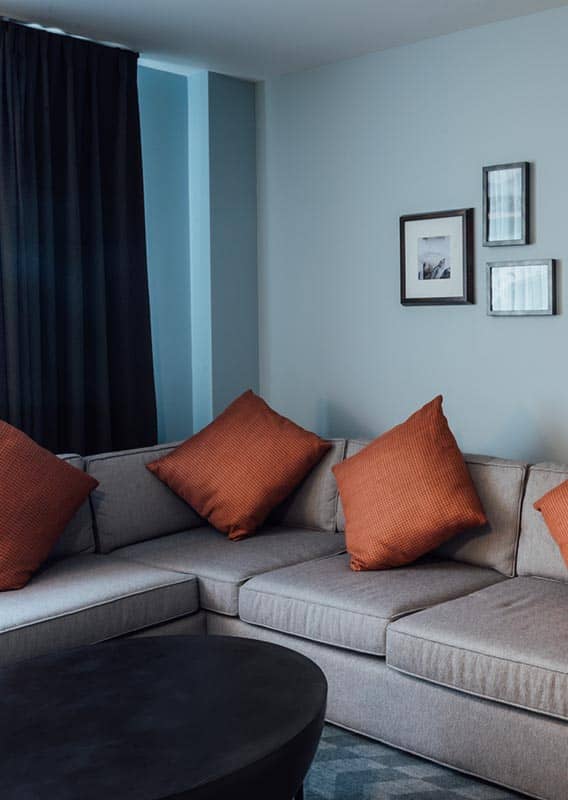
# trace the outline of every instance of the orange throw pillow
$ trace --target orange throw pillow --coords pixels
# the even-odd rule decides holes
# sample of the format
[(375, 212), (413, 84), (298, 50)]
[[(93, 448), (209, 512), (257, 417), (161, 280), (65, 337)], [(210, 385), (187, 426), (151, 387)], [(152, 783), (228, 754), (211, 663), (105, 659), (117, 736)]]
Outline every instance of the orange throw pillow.
[(382, 435), (357, 454), (332, 468), (338, 483), (346, 521), (346, 542), (353, 570), (385, 569), (410, 563), (463, 530), (485, 524), (487, 520), (463, 458), (442, 410), (442, 397), (438, 396), (404, 422)]
[(565, 481), (548, 492), (533, 504), (536, 511), (540, 511), (551, 534), (557, 543), (566, 565), (568, 566), (568, 481)]
[(47, 557), (68, 523), (90, 493), (99, 484), (96, 480), (82, 471), (66, 463), (38, 445), (25, 434), (4, 421), (0, 421), (0, 591), (11, 590), (22, 588)]
[(272, 410), (262, 399), (249, 390), (239, 397), (209, 425), (164, 457), (146, 466), (217, 529), (228, 534), (230, 539), (238, 540), (254, 532), (264, 521), (271, 510), (286, 498), (329, 449), (331, 445)]

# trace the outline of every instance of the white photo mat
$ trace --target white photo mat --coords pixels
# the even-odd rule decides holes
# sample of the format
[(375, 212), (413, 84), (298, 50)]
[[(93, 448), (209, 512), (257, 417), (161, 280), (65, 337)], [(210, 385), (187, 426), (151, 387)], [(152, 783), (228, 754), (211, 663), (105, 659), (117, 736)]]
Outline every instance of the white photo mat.
[[(464, 295), (464, 282), (463, 219), (459, 217), (445, 217), (433, 219), (410, 220), (405, 223), (405, 282), (407, 299), (426, 299), (459, 297)], [(435, 238), (449, 238), (449, 260), (450, 278), (426, 280), (419, 278), (419, 246), (422, 239)]]

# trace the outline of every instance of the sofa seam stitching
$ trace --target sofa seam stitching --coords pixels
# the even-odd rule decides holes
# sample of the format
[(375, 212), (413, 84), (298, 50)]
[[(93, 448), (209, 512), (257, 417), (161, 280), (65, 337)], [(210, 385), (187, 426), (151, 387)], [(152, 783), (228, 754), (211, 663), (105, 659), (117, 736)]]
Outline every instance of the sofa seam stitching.
[[(161, 565), (157, 565), (156, 563), (149, 560), (143, 560), (140, 558), (136, 558), (129, 556), (125, 556), (117, 554), (116, 551), (112, 551), (112, 555), (128, 562), (129, 561), (158, 569), (170, 571), (176, 574), (184, 575), (196, 578), (197, 579), (203, 579), (225, 584), (235, 584), (236, 581), (227, 580), (206, 575), (201, 575), (194, 571), (188, 572), (180, 568)], [(240, 585), (251, 578), (246, 577), (243, 579), (239, 579), (236, 584)]]
[(435, 685), (465, 694), (469, 696), (484, 700), (488, 700), (499, 703), (503, 705), (534, 713), (540, 713), (546, 716), (557, 720), (566, 722), (567, 716), (562, 716), (536, 705), (532, 706), (522, 705), (513, 701), (503, 700), (495, 695), (485, 694), (468, 689), (459, 687), (455, 684), (451, 684), (437, 679), (430, 678), (424, 675), (420, 675), (395, 665), (391, 664), (386, 659), (386, 663), (389, 668), (413, 678), (426, 681)]
[[(490, 584), (474, 590), (465, 595), (460, 595), (444, 600), (433, 601), (430, 605), (414, 607), (408, 611), (404, 610), (397, 612), (395, 616), (391, 617), (386, 617), (380, 616), (366, 612), (352, 610), (344, 607), (335, 606), (317, 601), (308, 600), (261, 589), (260, 590), (253, 587), (245, 587), (242, 591), (249, 592), (253, 592), (257, 594), (263, 594), (309, 605), (309, 604), (333, 610), (344, 611), (365, 617), (382, 620), (389, 625), (397, 621), (402, 618), (457, 600), (464, 598), (495, 585), (502, 583), (504, 581), (498, 580), (495, 584)], [(341, 554), (327, 556), (331, 558)], [(254, 577), (260, 577), (264, 574), (253, 576)], [(511, 580), (511, 578), (506, 578), (503, 580)]]
[[(323, 603), (305, 600), (287, 595), (280, 594), (273, 592), (246, 587), (243, 591), (248, 592), (253, 592), (258, 595), (262, 594), (283, 599), (301, 603), (305, 605), (312, 605), (323, 608), (350, 613), (360, 616), (380, 620), (388, 623), (393, 618), (384, 617), (360, 611), (356, 611), (345, 608), (341, 608)], [(403, 614), (406, 612), (400, 612)]]
[[(179, 580), (174, 583), (165, 583), (146, 589), (121, 595), (98, 603), (93, 603), (67, 613), (54, 614), (29, 623), (13, 626), (0, 631), (0, 636), (17, 631), (36, 627), (55, 620), (65, 618), (79, 614), (89, 610), (107, 605), (111, 605), (119, 601), (133, 597), (137, 597), (146, 594), (151, 594), (153, 591), (193, 582), (190, 580)], [(186, 577), (195, 579), (193, 575)], [(197, 612), (188, 612), (192, 614)]]
[(270, 630), (293, 637), (294, 636), (305, 640), (348, 651), (367, 655), (385, 660), (385, 653), (378, 653), (378, 652), (360, 648), (356, 648), (330, 641), (321, 637), (314, 637), (299, 633), (293, 633), (286, 629), (274, 626), (270, 626), (248, 620), (239, 613), (238, 619), (247, 624), (261, 628)]
[(568, 673), (538, 664), (530, 664), (501, 656), (498, 656), (469, 648), (438, 641), (437, 639), (427, 638), (404, 631), (391, 630), (389, 626), (388, 635), (393, 635), (406, 636), (421, 641), (446, 647), (455, 650), (462, 651), (487, 658), (494, 659), (508, 663), (529, 668), (536, 668), (548, 672), (563, 676), (568, 679)]
[(220, 583), (241, 586), (253, 579), (272, 572), (293, 567), (327, 558), (335, 557), (343, 554), (347, 551), (343, 550), (329, 554), (315, 557), (303, 562), (302, 561), (280, 566), (256, 573), (234, 580), (218, 578), (208, 575), (200, 575), (195, 571), (187, 572), (175, 567), (163, 566), (157, 565), (151, 561), (141, 560), (128, 556), (119, 555), (116, 551), (112, 551), (113, 556), (127, 561), (131, 561), (155, 568), (170, 571), (179, 574), (191, 576), (197, 579), (202, 579), (214, 581)]

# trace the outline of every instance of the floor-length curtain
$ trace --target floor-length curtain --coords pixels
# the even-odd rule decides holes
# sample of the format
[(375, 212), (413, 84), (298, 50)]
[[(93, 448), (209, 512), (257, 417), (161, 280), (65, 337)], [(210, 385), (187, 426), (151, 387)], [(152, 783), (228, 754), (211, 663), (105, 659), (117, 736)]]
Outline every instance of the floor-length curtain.
[(153, 444), (156, 438), (156, 416), (150, 327), (137, 83), (137, 54), (6, 22), (0, 22), (0, 416), (55, 452), (75, 451), (83, 454)]

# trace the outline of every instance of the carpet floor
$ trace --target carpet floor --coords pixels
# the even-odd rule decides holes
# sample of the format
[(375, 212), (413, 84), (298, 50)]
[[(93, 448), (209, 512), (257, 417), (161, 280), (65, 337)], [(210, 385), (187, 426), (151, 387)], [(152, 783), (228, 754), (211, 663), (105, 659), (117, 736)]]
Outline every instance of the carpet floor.
[(305, 783), (305, 800), (414, 800), (517, 800), (523, 796), (483, 782), (330, 725), (326, 725), (315, 759)]

